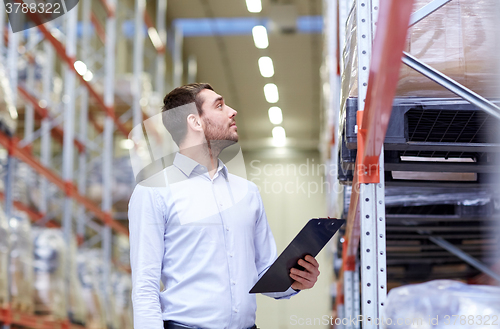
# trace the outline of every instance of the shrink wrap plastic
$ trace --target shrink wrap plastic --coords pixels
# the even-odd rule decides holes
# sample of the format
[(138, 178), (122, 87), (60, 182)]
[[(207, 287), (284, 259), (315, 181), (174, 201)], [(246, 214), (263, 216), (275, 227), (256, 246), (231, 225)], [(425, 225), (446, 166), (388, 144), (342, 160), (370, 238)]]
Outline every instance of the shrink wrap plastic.
[(392, 289), (389, 293), (385, 304), (385, 312), (383, 318), (383, 328), (394, 328), (449, 329), (457, 328), (464, 329), (490, 329), (498, 325), (500, 310), (500, 287), (475, 285), (468, 285), (457, 281), (447, 280), (437, 280), (419, 284), (407, 285)]
[(70, 271), (69, 276), (70, 285), (69, 298), (70, 299), (68, 312), (69, 320), (73, 323), (84, 325), (86, 321), (87, 312), (86, 307), (85, 301), (84, 301), (82, 284), (79, 278), (78, 266), (77, 261), (77, 245), (76, 238), (72, 235), (69, 252), (69, 267)]
[[(114, 158), (113, 161), (112, 193), (114, 203), (121, 200), (129, 200), (135, 185), (135, 180), (131, 164), (130, 157), (126, 156), (127, 157)], [(93, 200), (100, 200), (102, 197), (102, 184), (103, 180), (102, 175), (102, 162), (99, 161), (94, 163), (94, 164), (90, 171), (88, 186), (88, 195)]]
[[(86, 328), (95, 329), (106, 329), (108, 327), (112, 329), (118, 329), (118, 320), (116, 315), (115, 298), (112, 293), (112, 286), (105, 287), (103, 273), (103, 260), (102, 250), (98, 249), (89, 249), (80, 251), (77, 257), (78, 269), (79, 277), (83, 287), (83, 295), (86, 303), (87, 315)], [(109, 300), (105, 301), (103, 295), (106, 290)]]
[(11, 242), (10, 249), (10, 281), (11, 305), (13, 309), (22, 311), (28, 313), (32, 313), (34, 308), (33, 297), (34, 288), (33, 285), (33, 246), (31, 234), (31, 225), (28, 216), (22, 212), (15, 212), (13, 216), (9, 219), (10, 237)]
[(67, 251), (62, 231), (60, 229), (38, 228), (33, 228), (34, 262), (35, 312), (39, 314), (50, 315), (53, 320), (61, 320), (67, 318), (67, 308), (65, 292), (65, 287)]
[[(413, 26), (409, 28), (405, 51), (437, 70), (484, 97), (498, 97), (499, 84), (495, 74), (498, 63), (496, 58), (499, 48), (495, 38), (497, 31), (497, 19), (495, 8), (497, 0), (453, 0)], [(358, 96), (357, 85), (357, 70), (356, 11), (354, 6), (350, 13), (346, 26), (346, 40), (343, 51), (343, 67), (341, 99), (342, 103), (341, 109), (345, 110), (346, 98)], [(400, 70), (400, 78), (395, 97), (454, 98), (458, 97), (443, 87), (403, 64)], [(430, 2), (429, 0), (414, 0), (414, 12)]]
[(8, 261), (10, 244), (10, 240), (9, 223), (5, 214), (2, 208), (0, 206), (0, 307), (5, 306), (8, 302), (9, 295), (8, 276)]
[(104, 302), (99, 283), (100, 279), (97, 274), (97, 266), (96, 262), (98, 262), (101, 255), (97, 250), (79, 250), (77, 257), (78, 274), (82, 287), (83, 295), (87, 310), (86, 327), (92, 329), (106, 329), (106, 324)]
[(133, 320), (132, 315), (133, 313), (131, 300), (132, 288), (132, 283), (131, 279), (130, 274), (121, 271), (117, 271), (113, 273), (112, 283), (113, 281), (113, 294), (115, 298), (115, 310), (118, 322), (118, 328), (123, 329), (133, 329)]
[(130, 268), (130, 247), (129, 238), (126, 236), (122, 235), (118, 235), (114, 237), (114, 242), (113, 246), (114, 250), (114, 258), (117, 262), (117, 265), (121, 266), (123, 268)]

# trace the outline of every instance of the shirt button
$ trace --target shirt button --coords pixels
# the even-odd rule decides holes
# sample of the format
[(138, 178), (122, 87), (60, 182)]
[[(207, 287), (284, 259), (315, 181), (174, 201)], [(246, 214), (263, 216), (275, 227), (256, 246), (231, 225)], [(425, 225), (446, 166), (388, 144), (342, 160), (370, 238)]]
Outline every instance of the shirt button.
[(226, 227), (226, 231), (229, 231), (229, 227)]
[(233, 281), (231, 282), (233, 286), (234, 285), (237, 284)]
[(232, 257), (233, 257), (233, 253), (230, 253), (229, 256)]
[(233, 312), (238, 313), (238, 310), (236, 309), (233, 310), (235, 311)]

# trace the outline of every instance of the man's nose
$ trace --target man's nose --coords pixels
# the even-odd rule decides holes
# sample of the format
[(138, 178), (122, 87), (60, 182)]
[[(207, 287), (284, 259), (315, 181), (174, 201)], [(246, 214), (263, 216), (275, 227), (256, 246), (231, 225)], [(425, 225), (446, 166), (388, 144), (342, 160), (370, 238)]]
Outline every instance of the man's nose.
[(232, 118), (236, 116), (237, 115), (237, 111), (230, 107), (229, 106), (230, 112), (230, 117)]

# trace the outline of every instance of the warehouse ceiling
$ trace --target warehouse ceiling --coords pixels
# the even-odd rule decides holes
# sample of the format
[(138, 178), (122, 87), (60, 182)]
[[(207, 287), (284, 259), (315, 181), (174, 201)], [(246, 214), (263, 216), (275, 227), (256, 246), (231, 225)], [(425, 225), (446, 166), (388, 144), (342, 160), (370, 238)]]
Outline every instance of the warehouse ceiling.
[[(312, 33), (269, 31), (269, 47), (265, 49), (256, 49), (251, 34), (184, 37), (184, 58), (195, 55), (198, 68), (197, 81), (211, 83), (217, 92), (224, 96), (228, 104), (238, 111), (237, 121), (240, 141), (244, 148), (254, 149), (267, 144), (267, 139), (271, 138), (273, 125), (268, 119), (268, 109), (274, 105), (280, 107), (283, 113), (283, 126), (289, 139), (309, 142), (314, 148), (319, 138), (320, 116), (320, 68), (322, 56), (322, 37), (320, 33)], [(244, 0), (169, 0), (167, 11), (169, 25), (177, 18), (252, 18), (265, 19), (279, 16), (281, 8), (294, 8), (297, 16), (321, 16), (321, 0), (270, 1), (262, 0), (262, 11), (257, 14), (249, 13)], [(270, 78), (261, 77), (258, 66), (258, 59), (262, 56), (270, 56), (274, 63), (275, 75)], [(280, 100), (275, 104), (269, 104), (264, 97), (263, 86), (270, 81), (278, 86)]]

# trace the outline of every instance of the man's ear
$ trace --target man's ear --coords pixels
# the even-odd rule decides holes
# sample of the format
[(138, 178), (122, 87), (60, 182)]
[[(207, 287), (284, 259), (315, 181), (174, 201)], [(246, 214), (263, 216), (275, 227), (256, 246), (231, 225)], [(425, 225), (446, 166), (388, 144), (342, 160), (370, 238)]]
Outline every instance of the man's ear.
[(197, 131), (202, 130), (201, 122), (201, 118), (198, 116), (194, 114), (189, 114), (187, 118), (187, 123), (190, 128)]

